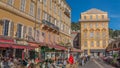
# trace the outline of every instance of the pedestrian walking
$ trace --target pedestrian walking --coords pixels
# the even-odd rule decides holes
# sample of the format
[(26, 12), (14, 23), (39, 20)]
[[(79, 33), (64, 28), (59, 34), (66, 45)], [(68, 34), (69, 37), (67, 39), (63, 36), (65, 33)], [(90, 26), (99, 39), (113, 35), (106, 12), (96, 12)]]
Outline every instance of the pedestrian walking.
[(74, 63), (74, 59), (71, 53), (70, 56), (68, 60), (70, 64), (73, 64)]
[(85, 64), (85, 57), (83, 57), (82, 60), (82, 66), (86, 65)]

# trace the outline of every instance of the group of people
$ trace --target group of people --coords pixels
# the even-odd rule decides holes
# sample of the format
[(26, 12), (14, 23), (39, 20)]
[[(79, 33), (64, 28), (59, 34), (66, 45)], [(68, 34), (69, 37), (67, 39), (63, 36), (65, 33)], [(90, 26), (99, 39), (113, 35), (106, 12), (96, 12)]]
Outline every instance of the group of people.
[(35, 68), (34, 65), (35, 67), (34, 63), (36, 62), (32, 59), (33, 60), (27, 59), (25, 59), (23, 60), (19, 58), (15, 58), (11, 57), (13, 58), (5, 57), (0, 57), (0, 68)]
[[(80, 65), (84, 65), (90, 58), (89, 56), (83, 56), (80, 58), (76, 60), (74, 58), (71, 54), (69, 57), (70, 58), (67, 58), (62, 60), (60, 59), (52, 61), (54, 60), (50, 61), (52, 62), (48, 61), (42, 61), (40, 64), (39, 61), (40, 63), (39, 59), (35, 60), (37, 59), (33, 60), (35, 59), (26, 59), (25, 57), (25, 59), (10, 57), (12, 58), (8, 57), (0, 57), (0, 68), (78, 68), (80, 63), (82, 64)], [(38, 62), (38, 67), (36, 67), (36, 65)]]
[(82, 56), (79, 60), (81, 65), (84, 66), (86, 62), (88, 62), (90, 60), (90, 56), (86, 55)]
[(51, 62), (47, 61), (44, 61), (41, 66), (41, 68), (78, 68), (79, 62), (75, 61), (73, 55), (72, 57), (72, 53), (69, 57), (70, 58), (62, 59), (55, 60)]

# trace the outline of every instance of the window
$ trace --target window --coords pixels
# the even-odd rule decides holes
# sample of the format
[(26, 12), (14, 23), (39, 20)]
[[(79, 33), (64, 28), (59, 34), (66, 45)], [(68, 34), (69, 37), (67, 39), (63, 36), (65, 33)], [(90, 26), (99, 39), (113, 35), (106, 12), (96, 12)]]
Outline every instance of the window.
[(43, 0), (44, 7), (45, 6), (47, 5), (47, 1), (45, 0)]
[(71, 34), (71, 29), (69, 29), (69, 34)]
[(106, 43), (105, 39), (102, 43), (102, 46), (105, 47), (106, 47)]
[(86, 16), (84, 16), (84, 20), (86, 20)]
[(52, 9), (52, 0), (50, 0), (50, 9)]
[(98, 31), (96, 34), (96, 38), (99, 38), (100, 37), (100, 33)]
[(40, 18), (40, 8), (38, 8), (38, 12), (37, 15), (39, 16), (37, 16), (39, 20)]
[(14, 23), (12, 22), (10, 22), (10, 36), (13, 37), (14, 35)]
[(51, 22), (50, 21), (50, 15), (47, 15), (47, 21)]
[(84, 43), (85, 48), (86, 47), (87, 47), (88, 44), (86, 40)]
[(25, 8), (26, 0), (21, 0), (21, 5), (20, 9), (23, 11), (25, 11)]
[(40, 31), (38, 30), (36, 30), (36, 41), (38, 41), (39, 43)]
[(85, 31), (84, 35), (84, 38), (87, 38), (87, 33)]
[(27, 27), (25, 25), (23, 28), (23, 38), (26, 38), (27, 31)]
[(90, 32), (90, 38), (93, 38), (94, 34), (93, 32)]
[(102, 19), (104, 19), (104, 15), (102, 15)]
[(97, 47), (101, 46), (100, 45), (100, 41), (97, 41), (96, 44)]
[(46, 12), (44, 12), (44, 18), (43, 16), (44, 20), (47, 20), (47, 16), (48, 16)]
[(63, 32), (65, 28), (65, 27), (64, 23), (63, 26)]
[(34, 3), (32, 1), (30, 4), (30, 15), (34, 16)]
[(54, 6), (54, 11), (56, 14), (57, 10), (56, 12), (57, 8), (56, 3)]
[(90, 28), (94, 27), (93, 26), (93, 24), (90, 24)]
[(99, 19), (97, 14), (96, 17), (97, 21)]
[(55, 26), (57, 24), (57, 20), (55, 18)]
[(91, 47), (95, 46), (94, 45), (94, 42), (92, 40), (91, 42)]
[(105, 38), (106, 37), (106, 33), (104, 32), (102, 32), (102, 37)]
[(22, 26), (23, 25), (19, 24), (17, 26), (17, 37), (20, 38), (22, 37)]
[(58, 1), (60, 5), (61, 1), (61, 0)]
[(13, 5), (14, 0), (7, 0), (9, 5)]
[(28, 29), (28, 35), (31, 36), (32, 36), (32, 28), (30, 26)]
[(105, 27), (105, 23), (102, 23), (102, 27), (104, 28)]
[(10, 21), (8, 20), (4, 20), (3, 33), (4, 36), (8, 36), (9, 32), (9, 25)]
[(61, 30), (63, 30), (63, 23), (61, 23)]
[(84, 24), (84, 28), (87, 28), (87, 24)]
[(90, 21), (92, 19), (92, 15), (90, 15)]
[(98, 28), (98, 23), (96, 23), (96, 28)]

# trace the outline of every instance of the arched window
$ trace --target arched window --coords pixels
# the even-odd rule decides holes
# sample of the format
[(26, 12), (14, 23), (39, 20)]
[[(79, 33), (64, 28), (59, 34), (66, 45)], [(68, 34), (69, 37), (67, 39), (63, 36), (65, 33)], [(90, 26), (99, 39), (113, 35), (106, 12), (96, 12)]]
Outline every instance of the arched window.
[(90, 32), (90, 38), (93, 38), (94, 36), (94, 32)]

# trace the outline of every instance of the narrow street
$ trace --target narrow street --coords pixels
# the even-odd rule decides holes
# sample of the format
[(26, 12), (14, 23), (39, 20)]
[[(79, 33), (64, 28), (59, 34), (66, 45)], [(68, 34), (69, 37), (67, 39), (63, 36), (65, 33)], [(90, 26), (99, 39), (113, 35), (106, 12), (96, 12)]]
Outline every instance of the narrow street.
[(78, 68), (116, 68), (114, 67), (113, 67), (100, 60), (96, 59), (92, 59), (94, 60), (91, 60), (84, 65), (85, 66), (81, 66)]

